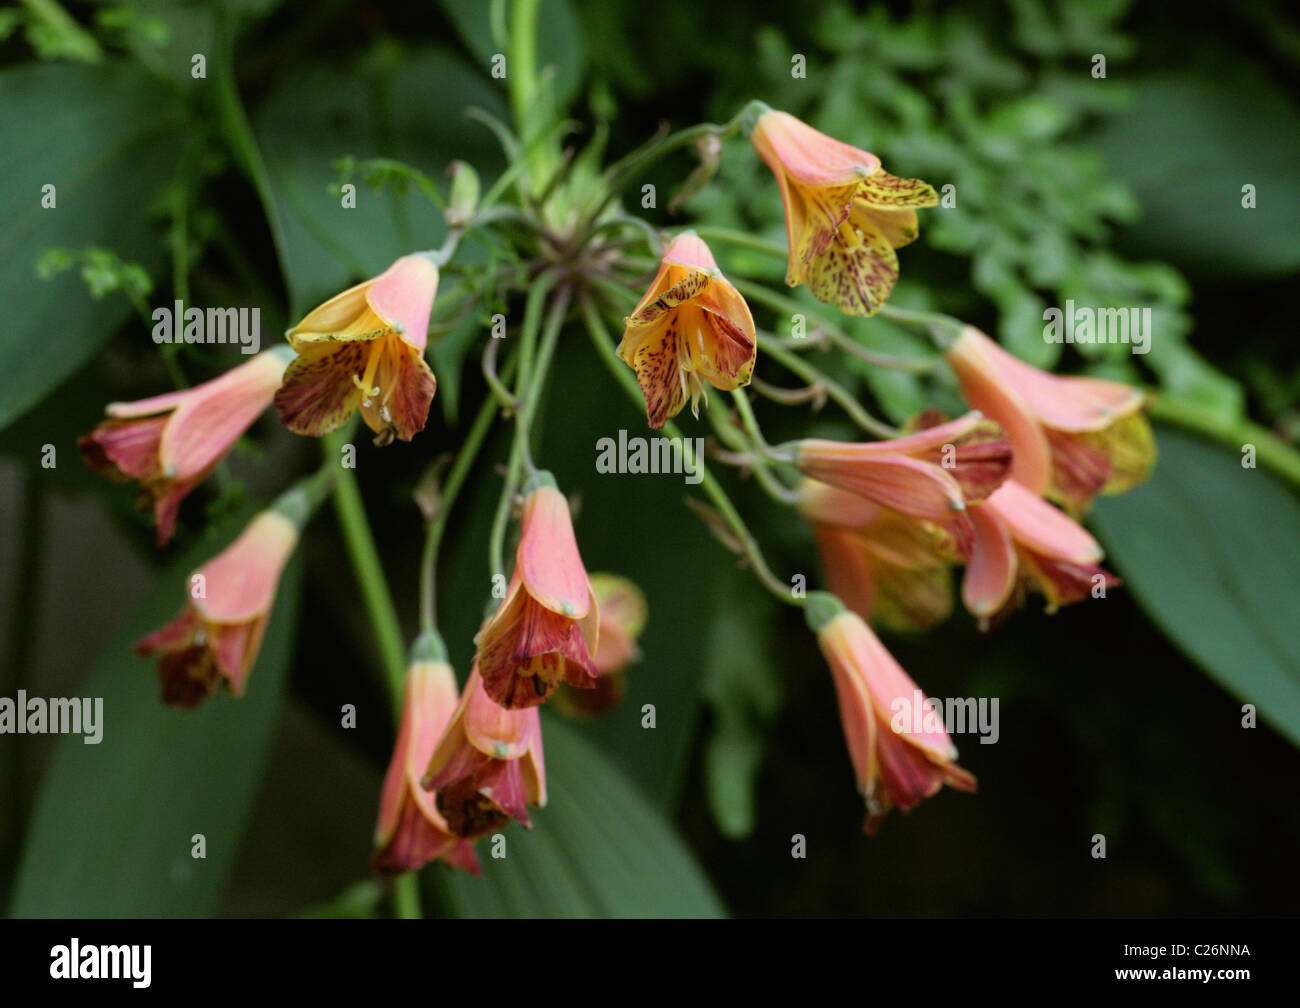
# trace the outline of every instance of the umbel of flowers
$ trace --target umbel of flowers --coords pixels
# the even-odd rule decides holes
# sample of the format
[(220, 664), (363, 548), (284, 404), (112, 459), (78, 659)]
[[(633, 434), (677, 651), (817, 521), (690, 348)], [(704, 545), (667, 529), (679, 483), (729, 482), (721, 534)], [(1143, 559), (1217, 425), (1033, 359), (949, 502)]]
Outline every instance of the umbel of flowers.
[[(1020, 361), (975, 328), (933, 314), (897, 311), (890, 304), (903, 248), (920, 236), (920, 211), (937, 204), (930, 184), (889, 174), (875, 155), (756, 102), (726, 125), (694, 127), (661, 140), (597, 176), (560, 167), (546, 186), (523, 161), (511, 167), (516, 205), (479, 205), (477, 175), (457, 162), (443, 248), (400, 255), (385, 270), (322, 302), (287, 332), (287, 344), (193, 388), (108, 406), (108, 417), (80, 442), (89, 465), (115, 479), (136, 480), (155, 515), (159, 546), (172, 537), (184, 498), (210, 475), (268, 407), (297, 435), (347, 437), (360, 418), (381, 446), (414, 440), (427, 424), (437, 383), (426, 356), (442, 271), (465, 235), (478, 230), (510, 245), (526, 267), (495, 294), (524, 296), (523, 319), (507, 341), (485, 335), (482, 368), (490, 392), (442, 486), (431, 495), (422, 565), (421, 626), (394, 686), (398, 730), (379, 802), (372, 861), (377, 872), (401, 875), (435, 860), (477, 874), (476, 840), (515, 821), (526, 827), (547, 801), (541, 707), (554, 698), (565, 713), (592, 717), (620, 701), (650, 605), (634, 583), (618, 574), (588, 575), (578, 543), (582, 521), (616, 520), (639, 533), (669, 537), (672, 525), (650, 515), (582, 516), (532, 455), (542, 395), (563, 334), (579, 321), (613, 377), (643, 409), (648, 427), (673, 432), (687, 402), (695, 419), (703, 405), (722, 442), (712, 462), (741, 469), (780, 506), (793, 506), (831, 590), (797, 598), (776, 575), (711, 465), (700, 470), (711, 526), (779, 600), (802, 609), (832, 675), (848, 756), (865, 808), (865, 832), (876, 833), (890, 809), (911, 810), (946, 786), (972, 793), (976, 779), (958, 764), (954, 740), (924, 718), (894, 718), (925, 696), (873, 630), (936, 628), (952, 615), (955, 595), (982, 627), (991, 627), (1035, 590), (1051, 609), (1103, 596), (1119, 582), (1102, 567), (1102, 549), (1079, 523), (1097, 494), (1120, 493), (1146, 478), (1155, 451), (1138, 389), (1092, 377), (1057, 377)], [(701, 233), (650, 234), (650, 269), (629, 250), (648, 230), (614, 204), (638, 167), (694, 141), (705, 158), (688, 187), (706, 184), (728, 136), (743, 130), (773, 176), (786, 221), (786, 282), (852, 318), (883, 314), (932, 334), (971, 408), (951, 421), (927, 411), (899, 432), (876, 420), (813, 362), (761, 331), (742, 291), (762, 287), (728, 279)], [(163, 701), (183, 709), (258, 687), (253, 672), (282, 574), (320, 501), (349, 491), (330, 445), (321, 469), (295, 484), (198, 570), (176, 619), (137, 642), (136, 650), (156, 659)], [(437, 550), (457, 494), (474, 465), (503, 484), (489, 548), (489, 567), (502, 588), (474, 638), (475, 656), (462, 686), (447, 658), (434, 607)], [(766, 441), (747, 391), (760, 358), (833, 397), (870, 440), (803, 439), (774, 448)], [(512, 420), (511, 451), (500, 469), (477, 459), (490, 423)], [(566, 408), (581, 409), (582, 390), (560, 389)], [(509, 569), (503, 544), (512, 528), (518, 537)], [(768, 396), (788, 406), (811, 397)], [(638, 676), (653, 680), (653, 656)], [(609, 320), (623, 331), (615, 348)]]

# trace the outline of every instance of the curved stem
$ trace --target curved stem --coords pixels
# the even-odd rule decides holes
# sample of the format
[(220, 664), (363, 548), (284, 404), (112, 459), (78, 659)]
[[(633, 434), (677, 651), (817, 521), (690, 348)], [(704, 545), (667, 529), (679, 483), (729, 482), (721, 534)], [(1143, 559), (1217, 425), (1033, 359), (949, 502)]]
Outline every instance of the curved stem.
[(1266, 428), (1245, 419), (1226, 424), (1206, 414), (1196, 407), (1162, 394), (1154, 393), (1149, 396), (1148, 409), (1152, 417), (1202, 435), (1239, 450), (1246, 444), (1254, 445), (1258, 459), (1274, 472), (1294, 485), (1300, 488), (1300, 451)]
[[(517, 417), (522, 421), (517, 427), (509, 458), (505, 480), (495, 513), (489, 541), (489, 559), (490, 573), (493, 577), (504, 576), (504, 539), (512, 502), (519, 482), (525, 454), (522, 439), (530, 416), (522, 416), (530, 404), (523, 400)], [(518, 352), (519, 368), (514, 399), (518, 402), (523, 399), (532, 381), (533, 365), (545, 299), (558, 279), (556, 274), (548, 271), (538, 276), (528, 294), (520, 338), (522, 342)]]
[[(341, 528), (378, 646), (394, 708), (400, 714), (403, 698), (406, 666), (404, 638), (365, 512), (355, 475), (352, 469), (340, 467), (334, 486), (334, 499)], [(328, 463), (338, 464), (340, 447), (347, 437), (337, 433), (322, 440)]]
[[(426, 631), (436, 630), (436, 570), (438, 550), (456, 499), (481, 448), (497, 411), (495, 400), (489, 399), (484, 402), (467, 435), (441, 489), (437, 512), (428, 523), (420, 570), (421, 583), (421, 630)], [(511, 377), (515, 361), (511, 359), (504, 370), (506, 381)]]
[(798, 494), (779, 479), (769, 468), (773, 451), (763, 436), (744, 389), (736, 389), (731, 393), (737, 405), (743, 425), (754, 445), (755, 451), (755, 474), (771, 496), (785, 504), (794, 504), (798, 499)]
[(900, 358), (885, 354), (881, 354), (863, 347), (844, 330), (793, 298), (777, 293), (762, 285), (742, 280), (732, 280), (733, 285), (746, 297), (763, 304), (775, 311), (792, 316), (797, 314), (807, 316), (823, 330), (838, 348), (874, 366), (886, 369), (919, 372), (933, 371), (937, 363), (935, 359), (921, 360)]
[[(720, 513), (737, 540), (755, 575), (767, 590), (782, 602), (799, 607), (805, 605), (805, 600), (793, 597), (789, 586), (777, 578), (768, 567), (757, 542), (730, 500), (705, 463), (701, 462), (702, 489)], [(588, 332), (601, 358), (639, 410), (643, 405), (642, 393), (630, 370), (617, 357), (607, 331), (590, 299), (584, 296), (581, 305)], [(664, 424), (663, 429), (670, 437), (682, 439), (682, 432), (671, 419)]]
[(781, 345), (774, 339), (764, 339), (760, 337), (759, 345), (761, 349), (788, 370), (811, 384), (816, 384), (824, 389), (827, 395), (841, 407), (859, 427), (877, 437), (887, 439), (899, 436), (899, 432), (896, 428), (873, 417), (865, 411), (852, 394), (840, 384), (826, 375), (818, 368)]

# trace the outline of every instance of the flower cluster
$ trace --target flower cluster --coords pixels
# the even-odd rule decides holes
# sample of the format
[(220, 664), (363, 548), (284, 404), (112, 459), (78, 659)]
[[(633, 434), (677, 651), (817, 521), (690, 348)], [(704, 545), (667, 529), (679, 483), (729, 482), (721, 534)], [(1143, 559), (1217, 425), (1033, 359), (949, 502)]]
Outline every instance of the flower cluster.
[[(1056, 377), (1023, 363), (969, 325), (940, 343), (971, 409), (952, 420), (929, 411), (882, 440), (855, 442), (808, 438), (773, 448), (762, 438), (745, 396), (764, 337), (738, 287), (726, 279), (701, 235), (685, 230), (662, 247), (656, 273), (624, 321), (616, 351), (600, 323), (600, 299), (627, 277), (617, 271), (622, 244), (599, 244), (626, 219), (600, 217), (611, 193), (597, 192), (586, 215), (574, 213), (572, 241), (530, 274), (514, 391), (497, 372), (494, 341), (483, 356), (491, 396), (484, 417), (503, 411), (518, 420), (489, 561), (499, 591), (477, 634), (468, 681), (459, 690), (428, 597), (400, 692), (400, 721), (376, 825), (374, 867), (398, 874), (437, 860), (478, 873), (473, 841), (513, 820), (525, 826), (547, 799), (540, 707), (554, 698), (565, 713), (589, 717), (619, 702), (647, 615), (646, 599), (634, 584), (613, 574), (589, 575), (580, 553), (569, 500), (531, 457), (531, 428), (556, 342), (575, 298), (602, 354), (643, 405), (650, 428), (670, 427), (688, 401), (697, 418), (709, 386), (735, 398), (743, 423), (710, 414), (729, 450), (715, 455), (751, 470), (810, 526), (830, 591), (798, 597), (771, 577), (748, 530), (711, 473), (703, 473), (719, 526), (781, 600), (803, 607), (832, 673), (843, 730), (872, 833), (890, 808), (910, 809), (943, 787), (976, 788), (943, 728), (892, 715), (913, 710), (922, 694), (870, 628), (934, 628), (954, 610), (953, 568), (964, 567), (959, 598), (981, 626), (990, 627), (1034, 588), (1053, 608), (1103, 594), (1118, 581), (1101, 567), (1101, 548), (1078, 522), (1097, 494), (1122, 492), (1145, 478), (1155, 454), (1139, 391), (1107, 380)], [(438, 384), (424, 357), (442, 266), (464, 230), (508, 223), (457, 202), (445, 250), (404, 255), (379, 275), (328, 299), (287, 332), (288, 343), (197, 387), (108, 408), (108, 418), (80, 442), (88, 463), (113, 478), (137, 480), (154, 510), (160, 545), (173, 534), (180, 504), (271, 404), (289, 431), (317, 437), (364, 422), (380, 447), (423, 431)], [(918, 209), (938, 204), (930, 185), (889, 175), (874, 155), (820, 133), (792, 116), (755, 104), (735, 119), (776, 178), (788, 232), (786, 281), (852, 317), (884, 313), (899, 272), (898, 250), (918, 237)], [(308, 518), (340, 476), (329, 461), (251, 522), (232, 544), (193, 574), (189, 599), (175, 620), (137, 642), (139, 653), (157, 657), (164, 702), (189, 709), (219, 690), (243, 694), (269, 621), (278, 583)], [(438, 538), (463, 474), (459, 460), (446, 497), (431, 506), (425, 575), (432, 584)], [(512, 517), (519, 536), (508, 571), (501, 546)], [(465, 443), (466, 466), (483, 438)]]

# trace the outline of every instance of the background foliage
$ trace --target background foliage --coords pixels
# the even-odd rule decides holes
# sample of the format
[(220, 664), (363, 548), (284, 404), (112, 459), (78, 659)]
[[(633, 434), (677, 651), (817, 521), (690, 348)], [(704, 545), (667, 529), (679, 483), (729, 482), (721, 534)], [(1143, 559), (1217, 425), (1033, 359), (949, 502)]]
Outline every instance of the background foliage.
[[(866, 842), (826, 669), (796, 614), (777, 613), (682, 504), (684, 487), (665, 480), (592, 478), (595, 439), (639, 421), (577, 333), (566, 344), (544, 414), (547, 464), (581, 496), (576, 526), (589, 568), (624, 572), (647, 590), (652, 614), (625, 704), (600, 723), (545, 725), (554, 801), (483, 883), (426, 872), (431, 907), (462, 914), (1145, 914), (1238, 914), (1294, 911), (1300, 814), (1289, 797), (1300, 769), (1300, 511), (1296, 503), (1300, 376), (1292, 305), (1300, 254), (1300, 180), (1296, 180), (1300, 28), (1279, 3), (1203, 4), (989, 0), (960, 6), (808, 3), (755, 14), (721, 5), (702, 24), (697, 4), (619, 0), (545, 0), (543, 52), (562, 100), (622, 154), (664, 122), (724, 121), (754, 96), (880, 154), (893, 172), (956, 185), (957, 208), (930, 212), (904, 258), (897, 304), (942, 308), (982, 326), (1031, 362), (1140, 381), (1157, 389), (1161, 463), (1147, 486), (1099, 506), (1091, 521), (1128, 588), (1049, 618), (1030, 608), (987, 636), (963, 618), (926, 637), (888, 642), (930, 695), (1000, 697), (1003, 735), (997, 745), (961, 747), (982, 793), (940, 796)], [(247, 697), (185, 717), (157, 706), (151, 670), (123, 645), (179, 605), (180, 578), (310, 459), (313, 447), (265, 421), (217, 482), (186, 504), (176, 545), (159, 555), (127, 492), (99, 484), (74, 455), (107, 400), (136, 398), (220, 372), (234, 359), (208, 347), (159, 356), (140, 314), (167, 302), (260, 305), (265, 343), (316, 300), (441, 237), (442, 222), (419, 188), (460, 157), (490, 176), (501, 166), (493, 136), (464, 109), (505, 110), (485, 3), (139, 3), (67, 4), (75, 24), (34, 5), (0, 11), (1, 286), (10, 321), (0, 333), (0, 457), (4, 612), (0, 695), (104, 695), (110, 721), (101, 747), (0, 736), (0, 895), (11, 914), (382, 913), (384, 890), (366, 879), (365, 861), (391, 729), (374, 644), (329, 512), (314, 524)], [(476, 369), (460, 367), (494, 306), (449, 314), (433, 352), (444, 412), (412, 446), (361, 450), (360, 475), (406, 628), (412, 628), (420, 521), (409, 494), (424, 462), (458, 443), (460, 404), (482, 394)], [(444, 564), (444, 628), (462, 675), (483, 600), (483, 548), (498, 478), (488, 471), (465, 501)], [(761, 163), (734, 140), (717, 183), (670, 216), (665, 198), (645, 215), (664, 228), (705, 217), (782, 242), (779, 201)], [(1152, 306), (1158, 337), (1144, 359), (1116, 347), (1057, 348), (1040, 340), (1042, 308), (1066, 301)], [(951, 378), (879, 374), (850, 361), (839, 376), (900, 420), (931, 401), (956, 405)], [(815, 574), (809, 536), (749, 492), (747, 514), (771, 544), (776, 569)], [(878, 318), (851, 327), (863, 344), (919, 356), (929, 352), (909, 333)], [(754, 252), (718, 251), (728, 275), (779, 278), (781, 265)], [(647, 176), (667, 195), (692, 167), (685, 153)], [(358, 183), (358, 209), (341, 211), (336, 186)], [(58, 182), (59, 211), (40, 210), (40, 185)], [(1261, 728), (1241, 730), (1240, 703), (1258, 704)], [(208, 835), (208, 861), (187, 858), (193, 832)], [(1239, 466), (1245, 441), (1261, 444), (1261, 468)], [(338, 728), (343, 703), (358, 705), (358, 729)], [(1108, 836), (1107, 861), (1087, 857), (1096, 832)], [(793, 833), (809, 837), (806, 861), (788, 856)], [(772, 435), (838, 429), (821, 418)], [(1257, 186), (1258, 210), (1240, 209), (1245, 183)], [(640, 728), (642, 704), (656, 704), (657, 728)], [(207, 78), (190, 77), (194, 52), (207, 55)], [(1106, 80), (1089, 76), (1094, 53), (1107, 56)], [(794, 53), (807, 57), (808, 79), (790, 77)], [(45, 443), (58, 447), (57, 469), (39, 465)], [(452, 273), (441, 296), (473, 278)]]

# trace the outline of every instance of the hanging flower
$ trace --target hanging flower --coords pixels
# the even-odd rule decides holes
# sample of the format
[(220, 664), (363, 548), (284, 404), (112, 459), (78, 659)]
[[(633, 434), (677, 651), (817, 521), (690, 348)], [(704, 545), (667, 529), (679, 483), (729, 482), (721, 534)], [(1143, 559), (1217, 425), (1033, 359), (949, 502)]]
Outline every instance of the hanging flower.
[(567, 500), (558, 490), (550, 473), (538, 472), (527, 483), (521, 515), (521, 535), (514, 572), (504, 600), (479, 633), (476, 658), (487, 694), (506, 708), (535, 706), (544, 702), (561, 682), (583, 689), (596, 688), (597, 672), (591, 653), (598, 641), (598, 606), (577, 547)]
[(481, 873), (472, 843), (452, 833), (436, 804), (436, 795), (421, 787), (421, 779), (438, 742), (458, 706), (457, 685), (451, 666), (445, 661), (445, 650), (435, 634), (416, 642), (413, 658), (407, 673), (402, 718), (392, 758), (385, 777), (375, 835), (375, 852), (372, 862), (376, 870), (387, 875), (418, 869), (438, 858), (476, 875)]
[(545, 772), (539, 711), (534, 707), (506, 710), (493, 701), (485, 690), (479, 670), (475, 664), (453, 717), (430, 758), (421, 786), (437, 792), (436, 806), (453, 835), (472, 839), (500, 828), (513, 818), (530, 829), (527, 805), (542, 807), (546, 802)]
[(376, 444), (389, 444), (394, 438), (409, 441), (424, 428), (437, 382), (424, 358), (429, 319), (439, 280), (439, 269), (427, 255), (418, 254), (401, 257), (382, 274), (340, 293), (315, 309), (286, 334), (298, 356), (289, 367), (274, 401), (285, 425), (296, 433), (317, 436), (339, 429), (358, 407), (367, 426), (377, 434)]
[(889, 297), (900, 273), (896, 251), (918, 237), (917, 208), (937, 206), (938, 198), (931, 186), (921, 180), (897, 178), (883, 170), (875, 155), (831, 138), (793, 116), (765, 108), (755, 121), (749, 136), (754, 147), (776, 177), (784, 205), (789, 248), (787, 283), (793, 287), (806, 282), (815, 297), (853, 316), (873, 316)]
[(976, 778), (956, 764), (957, 752), (942, 725), (927, 706), (920, 691), (859, 616), (845, 609), (835, 596), (821, 592), (810, 594), (805, 612), (832, 672), (844, 731), (860, 791), (868, 808), (863, 830), (872, 836), (892, 806), (907, 811), (938, 792), (944, 783), (963, 791), (975, 791)]
[(1014, 450), (1013, 478), (1031, 491), (1059, 502), (1076, 515), (1086, 509), (1096, 495), (1126, 492), (1147, 478), (1155, 459), (1155, 445), (1149, 424), (1141, 411), (1145, 397), (1140, 390), (1118, 382), (1087, 377), (1058, 377), (1019, 360), (977, 329), (968, 325), (946, 353), (970, 403), (1003, 426)]
[(158, 545), (163, 545), (173, 534), (181, 500), (210, 474), (273, 399), (292, 354), (287, 347), (265, 351), (215, 379), (191, 388), (133, 402), (108, 404), (108, 418), (77, 443), (89, 466), (114, 480), (139, 480), (143, 505), (154, 509)]
[(629, 318), (617, 354), (635, 371), (646, 402), (648, 425), (656, 430), (680, 411), (689, 397), (695, 416), (706, 383), (725, 392), (749, 384), (756, 353), (755, 325), (748, 307), (740, 293), (723, 277), (707, 245), (691, 231), (676, 237), (664, 253), (659, 272)]

